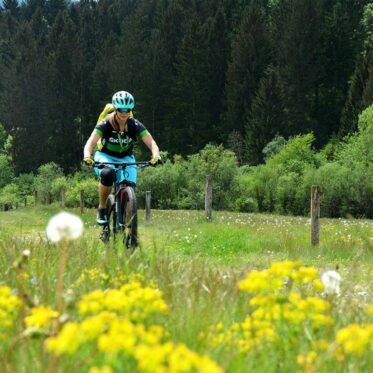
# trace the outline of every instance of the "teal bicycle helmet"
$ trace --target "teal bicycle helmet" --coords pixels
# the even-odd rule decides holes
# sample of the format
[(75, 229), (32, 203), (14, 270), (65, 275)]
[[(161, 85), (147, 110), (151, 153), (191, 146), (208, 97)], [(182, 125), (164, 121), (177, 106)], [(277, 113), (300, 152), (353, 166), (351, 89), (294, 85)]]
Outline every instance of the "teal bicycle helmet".
[(135, 104), (134, 98), (129, 92), (123, 91), (119, 91), (114, 94), (112, 98), (112, 103), (115, 109), (118, 110), (131, 110), (134, 108)]

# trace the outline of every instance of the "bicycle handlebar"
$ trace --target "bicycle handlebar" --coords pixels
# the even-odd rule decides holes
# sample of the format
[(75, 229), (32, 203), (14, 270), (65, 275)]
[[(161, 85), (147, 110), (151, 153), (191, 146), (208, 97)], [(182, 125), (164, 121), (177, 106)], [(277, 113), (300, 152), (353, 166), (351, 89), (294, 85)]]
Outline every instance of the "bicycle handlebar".
[(136, 162), (96, 162), (95, 160), (94, 164), (97, 165), (120, 165), (124, 166), (141, 165), (149, 165), (151, 164), (150, 161)]
[(94, 165), (93, 163), (92, 167), (103, 168), (106, 166), (104, 165), (122, 166), (122, 168), (124, 168), (128, 166), (142, 166), (144, 167), (149, 166), (151, 165), (150, 161), (144, 161), (142, 162), (94, 162)]

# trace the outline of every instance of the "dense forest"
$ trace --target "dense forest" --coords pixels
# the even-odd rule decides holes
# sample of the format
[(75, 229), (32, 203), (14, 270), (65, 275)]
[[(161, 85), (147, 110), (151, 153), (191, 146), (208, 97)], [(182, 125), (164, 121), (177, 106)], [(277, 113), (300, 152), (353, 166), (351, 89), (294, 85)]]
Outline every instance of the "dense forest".
[(256, 165), (263, 162), (263, 148), (277, 135), (287, 138), (312, 132), (315, 138), (314, 145), (319, 149), (357, 130), (358, 114), (373, 102), (373, 3), (367, 0), (112, 0), (68, 2), (64, 0), (3, 0), (0, 16), (0, 117), (1, 140), (10, 157), (16, 174), (37, 170), (40, 165), (53, 161), (69, 172), (78, 169), (82, 158), (82, 148), (96, 121), (99, 113), (116, 90), (129, 90), (136, 98), (135, 116), (146, 125), (164, 151), (184, 156), (198, 152), (208, 143), (221, 144), (235, 152), (240, 164)]

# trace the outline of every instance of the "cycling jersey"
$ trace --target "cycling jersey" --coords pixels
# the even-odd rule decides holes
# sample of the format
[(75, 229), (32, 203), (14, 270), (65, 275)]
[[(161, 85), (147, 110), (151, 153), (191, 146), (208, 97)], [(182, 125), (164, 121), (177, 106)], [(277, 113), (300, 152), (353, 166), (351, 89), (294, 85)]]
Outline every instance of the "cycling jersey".
[(137, 141), (138, 137), (142, 138), (148, 135), (149, 133), (143, 124), (135, 118), (128, 118), (123, 132), (119, 132), (115, 130), (111, 123), (114, 119), (114, 114), (109, 114), (103, 121), (96, 125), (94, 131), (101, 139), (99, 149), (102, 152), (117, 157), (122, 157), (134, 154), (133, 153), (134, 143)]

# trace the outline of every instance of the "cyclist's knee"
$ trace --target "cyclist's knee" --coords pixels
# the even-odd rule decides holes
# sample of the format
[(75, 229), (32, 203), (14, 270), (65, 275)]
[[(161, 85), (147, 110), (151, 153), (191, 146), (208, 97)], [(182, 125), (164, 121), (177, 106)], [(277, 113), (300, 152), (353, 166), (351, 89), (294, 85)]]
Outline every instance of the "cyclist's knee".
[(101, 178), (101, 183), (105, 186), (112, 186), (115, 179), (115, 171), (112, 169), (107, 167), (103, 169), (100, 176)]

